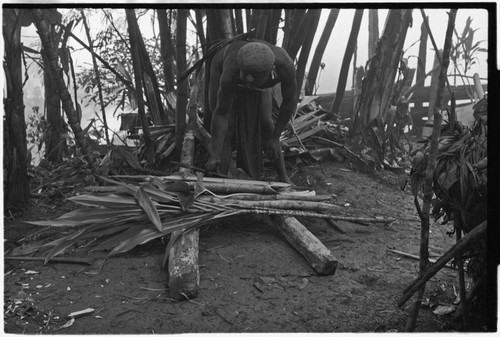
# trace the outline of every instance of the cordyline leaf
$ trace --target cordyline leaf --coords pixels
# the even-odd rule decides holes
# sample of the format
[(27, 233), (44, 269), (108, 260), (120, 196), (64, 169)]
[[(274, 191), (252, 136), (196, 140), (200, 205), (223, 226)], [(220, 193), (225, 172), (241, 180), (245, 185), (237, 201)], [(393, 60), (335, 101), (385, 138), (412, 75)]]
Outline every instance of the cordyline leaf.
[(173, 203), (177, 204), (178, 202), (177, 197), (173, 194), (163, 191), (150, 184), (146, 184), (142, 186), (143, 189), (148, 195), (151, 199), (155, 200), (160, 202)]
[(132, 168), (136, 170), (141, 170), (142, 168), (138, 159), (137, 156), (130, 152), (120, 147), (116, 147), (114, 151), (117, 151), (119, 155), (123, 157)]
[(104, 181), (117, 185), (124, 187), (131, 195), (134, 195), (137, 190), (139, 187), (135, 185), (131, 184), (122, 183), (122, 182), (107, 178), (103, 176), (97, 176)]
[(130, 197), (113, 194), (103, 195), (99, 195), (88, 194), (84, 195), (81, 195), (68, 198), (70, 200), (77, 203), (88, 206), (100, 207), (111, 208), (129, 208), (132, 206), (137, 206), (137, 203)]
[(113, 255), (126, 252), (132, 249), (138, 245), (140, 245), (165, 235), (165, 234), (157, 231), (151, 228), (143, 229), (128, 240), (123, 241), (116, 246), (109, 254), (110, 256)]
[(156, 208), (152, 201), (141, 186), (137, 191), (134, 197), (156, 228), (161, 232), (162, 228), (160, 217)]
[[(120, 233), (112, 236), (90, 250), (89, 252), (101, 251), (106, 250), (111, 250), (122, 242), (125, 241), (130, 240), (136, 235), (144, 229), (150, 227), (149, 224), (141, 223), (131, 223), (127, 223), (128, 226)], [(144, 215), (144, 221), (148, 220)]]
[(44, 264), (47, 264), (50, 259), (55, 256), (64, 252), (67, 248), (71, 246), (75, 243), (80, 240), (80, 235), (84, 233), (85, 229), (76, 232), (68, 236), (63, 240), (56, 245), (47, 255), (46, 260), (45, 258)]
[(90, 209), (79, 209), (63, 215), (58, 218), (50, 220), (30, 221), (25, 221), (28, 223), (42, 226), (65, 227), (76, 227), (98, 222), (112, 221), (120, 217), (130, 219), (139, 216), (142, 212), (139, 208), (133, 209), (128, 208), (123, 210), (119, 209), (94, 208)]

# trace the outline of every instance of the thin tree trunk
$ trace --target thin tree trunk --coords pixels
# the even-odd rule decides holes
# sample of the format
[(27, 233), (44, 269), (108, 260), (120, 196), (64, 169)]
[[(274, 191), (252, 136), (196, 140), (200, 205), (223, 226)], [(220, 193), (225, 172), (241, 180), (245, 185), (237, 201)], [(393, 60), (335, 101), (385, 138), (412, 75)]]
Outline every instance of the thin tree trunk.
[[(52, 79), (47, 58), (44, 51), (41, 51), (44, 67), (48, 71), (44, 71), (44, 96), (45, 110), (47, 121), (47, 127), (45, 143), (45, 158), (51, 162), (57, 163), (61, 163), (63, 158), (63, 149), (62, 144), (63, 140), (62, 136), (63, 128), (63, 120), (61, 114), (61, 103), (57, 93), (56, 88)], [(53, 46), (58, 46), (59, 44), (58, 34), (55, 32), (54, 25), (49, 25), (51, 41)]]
[(265, 32), (268, 19), (269, 15), (268, 16), (269, 12), (268, 10), (258, 9), (254, 9), (253, 11), (252, 9), (251, 24), (251, 29), (255, 29), (256, 30), (255, 34), (255, 38), (258, 39), (263, 40), (265, 37)]
[(5, 85), (6, 83), (7, 94), (4, 100), (5, 117), (4, 126), (4, 171), (7, 175), (4, 177), (5, 195), (5, 202), (4, 206), (7, 208), (24, 209), (29, 204), (29, 186), (27, 177), (28, 155), (26, 139), (26, 129), (23, 96), (22, 63), (21, 24), (19, 18), (22, 14), (22, 10), (8, 8), (3, 10), (3, 34), (5, 46), (4, 59)]
[(151, 60), (146, 48), (140, 29), (136, 20), (135, 24), (136, 38), (141, 64), (141, 69), (143, 70), (141, 78), (142, 79), (152, 119), (155, 125), (169, 124), (168, 118), (164, 110), (156, 74), (151, 63)]
[(247, 25), (246, 30), (249, 31), (251, 30), (251, 26), (252, 10), (250, 9), (245, 9), (246, 25)]
[(307, 82), (305, 94), (307, 95), (311, 95), (316, 85), (316, 81), (323, 56), (325, 50), (333, 29), (337, 20), (340, 9), (331, 9), (326, 23), (324, 29), (317, 46), (311, 63), (307, 77), (308, 81)]
[(84, 136), (84, 134), (81, 128), (80, 121), (75, 110), (71, 97), (62, 75), (62, 69), (59, 67), (57, 55), (52, 47), (50, 39), (50, 35), (47, 24), (43, 18), (43, 10), (39, 9), (33, 9), (32, 12), (35, 24), (42, 43), (42, 47), (46, 52), (50, 70), (52, 75), (52, 78), (56, 86), (58, 94), (67, 117), (70, 126), (74, 134), (76, 143), (81, 150), (85, 159), (94, 170), (96, 170), (96, 162), (91, 149)]
[(224, 39), (224, 32), (222, 28), (222, 23), (220, 13), (218, 9), (206, 9), (207, 19), (207, 40), (208, 44), (220, 39)]
[(335, 99), (331, 111), (327, 113), (326, 119), (330, 118), (334, 115), (338, 114), (344, 94), (348, 76), (350, 66), (350, 62), (355, 49), (362, 19), (363, 15), (363, 9), (356, 9), (354, 16), (353, 21), (352, 27), (348, 42), (344, 56), (337, 87), (336, 92)]
[(292, 29), (290, 35), (290, 40), (286, 49), (290, 57), (295, 60), (298, 52), (305, 38), (307, 30), (310, 20), (310, 18), (313, 14), (312, 9), (309, 9), (304, 15), (299, 11), (294, 18), (292, 25)]
[[(100, 103), (103, 125), (104, 123), (104, 128), (106, 143), (109, 147), (110, 143), (108, 129), (107, 118), (105, 109), (105, 105), (103, 97), (102, 86), (100, 79), (100, 74), (96, 59), (93, 52), (91, 53), (96, 83), (97, 83), (98, 93)], [(80, 11), (82, 18), (83, 24), (85, 29), (88, 41), (89, 47), (93, 51), (93, 43), (90, 32), (85, 15), (83, 10)]]
[(169, 20), (166, 10), (162, 9), (157, 9), (159, 27), (161, 48), (160, 49), (163, 65), (163, 69), (165, 80), (165, 91), (170, 92), (174, 91), (175, 84), (174, 73), (174, 62), (175, 48), (172, 41), (171, 24), (171, 20)]
[(197, 32), (204, 57), (205, 56), (207, 52), (207, 48), (205, 35), (203, 27), (203, 14), (201, 9), (195, 9), (196, 25)]
[[(426, 64), (427, 46), (428, 34), (425, 22), (422, 22), (421, 29), (420, 41), (419, 46), (418, 60), (416, 78), (416, 83), (421, 83), (421, 87), (423, 87), (426, 76)], [(415, 110), (422, 109), (422, 102), (414, 102), (415, 106), (414, 107)]]
[[(283, 30), (284, 32), (282, 46), (288, 53), (290, 56), (290, 49), (293, 42), (291, 42), (295, 37), (298, 26), (304, 17), (306, 13), (306, 9), (285, 9), (285, 22)], [(293, 59), (296, 57), (292, 58)]]
[[(184, 135), (186, 128), (186, 115), (187, 99), (188, 81), (182, 81), (181, 83), (177, 83), (176, 117), (176, 148), (179, 154), (181, 153)], [(177, 19), (177, 35), (176, 46), (177, 52), (176, 56), (177, 66), (177, 74), (182, 74), (186, 69), (186, 30), (188, 9), (179, 9)]]
[[(434, 126), (432, 134), (427, 166), (426, 171), (424, 189), (424, 201), (422, 209), (422, 214), (420, 252), (420, 257), (419, 276), (425, 275), (429, 263), (428, 258), (429, 222), (429, 217), (431, 201), (433, 193), (433, 181), (437, 151), (441, 128), (442, 116), (441, 111), (442, 107), (441, 105), (443, 93), (447, 77), (447, 73), (449, 64), (449, 57), (452, 41), (453, 31), (457, 10), (452, 8), (449, 13), (449, 20), (445, 40), (442, 60), (439, 79), (439, 83), (436, 102), (436, 107), (434, 117)], [(414, 331), (420, 306), (425, 290), (425, 285), (419, 291), (415, 304), (407, 322), (406, 331), (410, 332)]]
[(303, 82), (307, 63), (316, 31), (321, 14), (321, 9), (310, 9), (311, 13), (306, 33), (305, 38), (301, 47), (300, 55), (298, 60), (297, 67), (296, 75), (297, 87), (297, 96), (300, 96), (301, 91), (303, 87)]
[(277, 35), (278, 33), (282, 10), (280, 9), (272, 9), (268, 18), (264, 40), (265, 40), (275, 45), (276, 45), (277, 41)]
[(141, 66), (140, 53), (137, 41), (137, 28), (136, 30), (137, 23), (134, 9), (126, 9), (126, 16), (128, 24), (128, 29), (131, 48), (134, 72), (135, 90), (138, 107), (138, 113), (142, 125), (146, 150), (145, 152), (147, 161), (149, 161), (152, 154), (154, 145), (150, 133), (148, 121), (145, 112), (141, 79), (143, 70)]
[(242, 10), (243, 9), (234, 9), (235, 20), (236, 26), (236, 32), (237, 34), (241, 34), (244, 33)]
[(376, 49), (376, 45), (379, 37), (378, 20), (378, 10), (376, 9), (370, 9), (369, 12), (369, 29), (368, 50), (368, 58), (372, 57), (375, 53)]
[(220, 12), (220, 16), (222, 25), (222, 29), (224, 34), (224, 38), (226, 39), (230, 39), (234, 37), (234, 31), (232, 23), (231, 14), (230, 10), (228, 9), (221, 9)]

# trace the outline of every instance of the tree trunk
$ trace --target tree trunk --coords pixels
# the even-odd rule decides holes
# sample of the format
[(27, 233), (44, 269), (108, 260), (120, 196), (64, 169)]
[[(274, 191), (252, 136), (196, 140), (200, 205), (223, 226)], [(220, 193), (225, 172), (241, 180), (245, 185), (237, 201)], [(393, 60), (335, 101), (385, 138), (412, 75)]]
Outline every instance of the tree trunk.
[(28, 206), (29, 200), (29, 186), (27, 177), (28, 155), (26, 140), (26, 128), (24, 112), (22, 69), (22, 46), (20, 41), (21, 37), (21, 23), (18, 19), (22, 10), (9, 8), (3, 10), (3, 33), (5, 46), (4, 63), (4, 67), (7, 93), (4, 102), (5, 113), (4, 130), (4, 172), (5, 202), (4, 207), (8, 208), (12, 208), (20, 210)]
[[(100, 78), (100, 73), (94, 53), (91, 53), (94, 72), (95, 80), (97, 84), (99, 100), (104, 128), (106, 143), (109, 147), (110, 143), (108, 129), (107, 118), (106, 114), (105, 105), (103, 97), (103, 93), (102, 86)], [(90, 49), (94, 51), (93, 43), (90, 32), (90, 28), (88, 26), (87, 21), (83, 10), (82, 8), (81, 13), (83, 23), (86, 33)]]
[(264, 36), (264, 40), (276, 45), (277, 41), (277, 37), (281, 15), (282, 10), (280, 9), (272, 9), (269, 14), (267, 22), (266, 29)]
[(309, 19), (308, 26), (306, 32), (305, 38), (301, 47), (300, 55), (298, 60), (297, 67), (296, 77), (297, 83), (297, 97), (299, 97), (302, 89), (304, 87), (303, 82), (305, 74), (305, 70), (311, 49), (312, 44), (317, 28), (321, 13), (321, 9), (311, 9), (311, 14)]
[(293, 61), (295, 60), (298, 52), (305, 38), (307, 32), (307, 28), (314, 10), (310, 9), (304, 15), (299, 11), (295, 16), (291, 27), (290, 40), (286, 50)]
[(195, 9), (196, 25), (197, 33), (200, 43), (203, 54), (204, 55), (206, 55), (207, 51), (206, 39), (203, 27), (203, 14), (201, 9)]
[(343, 97), (345, 90), (350, 66), (350, 62), (355, 49), (356, 48), (357, 40), (363, 15), (363, 9), (356, 9), (354, 16), (352, 27), (348, 42), (344, 56), (337, 87), (336, 92), (335, 99), (331, 111), (327, 113), (327, 119), (334, 115), (339, 113), (340, 108)]
[(389, 11), (386, 21), (384, 31), (377, 48), (377, 51), (368, 65), (361, 95), (359, 99), (360, 103), (355, 110), (353, 116), (353, 124), (350, 131), (350, 136), (359, 135), (364, 132), (371, 123), (376, 119), (380, 119), (382, 112), (386, 110), (389, 105), (395, 78), (399, 64), (408, 27), (411, 21), (412, 9), (394, 9)]
[[(166, 10), (162, 9), (157, 10), (161, 45), (160, 50), (161, 55), (163, 64), (163, 69), (165, 80), (165, 91), (170, 92), (174, 91), (175, 84), (174, 73), (174, 62), (175, 48), (172, 41), (172, 35), (170, 27), (172, 26), (172, 22), (169, 19)], [(204, 40), (202, 43), (202, 48), (204, 45)]]
[(136, 96), (138, 107), (138, 112), (141, 122), (144, 136), (145, 148), (145, 156), (148, 161), (152, 158), (154, 146), (150, 133), (147, 117), (145, 111), (141, 79), (143, 72), (140, 59), (140, 52), (137, 40), (137, 21), (134, 9), (126, 9), (126, 16), (128, 24), (128, 28), (133, 64)]
[[(44, 95), (45, 111), (47, 119), (47, 127), (45, 143), (45, 159), (55, 163), (61, 163), (63, 159), (63, 149), (62, 142), (64, 141), (62, 137), (63, 129), (63, 120), (61, 114), (61, 103), (57, 94), (56, 88), (52, 79), (50, 71), (48, 71), (49, 68), (48, 60), (44, 50), (41, 51), (44, 67), (47, 71), (44, 71)], [(50, 33), (50, 36), (53, 46), (59, 46), (58, 35), (54, 29), (56, 25), (49, 25)]]
[(236, 32), (237, 34), (241, 34), (244, 33), (242, 9), (234, 9), (235, 20), (236, 26)]
[(47, 24), (43, 17), (43, 10), (39, 9), (33, 9), (32, 12), (35, 24), (42, 43), (42, 47), (46, 52), (49, 65), (49, 69), (56, 87), (56, 90), (61, 101), (63, 109), (65, 112), (70, 126), (74, 134), (76, 143), (81, 150), (85, 159), (94, 170), (97, 168), (96, 165), (95, 158), (93, 157), (92, 150), (86, 140), (82, 129), (70, 95), (62, 75), (62, 70), (58, 64), (58, 60), (57, 55), (52, 46), (50, 39), (50, 35)]
[[(177, 83), (176, 117), (176, 127), (175, 131), (176, 135), (176, 148), (179, 154), (181, 153), (184, 135), (186, 128), (186, 115), (187, 99), (188, 81), (182, 81), (181, 83)], [(188, 9), (179, 9), (177, 19), (177, 32), (176, 47), (177, 51), (176, 55), (177, 67), (177, 74), (182, 74), (186, 69), (186, 30)]]
[(208, 44), (217, 40), (224, 38), (224, 32), (222, 28), (222, 20), (220, 15), (220, 11), (217, 9), (206, 9), (207, 19), (207, 40)]
[(368, 53), (368, 58), (372, 57), (375, 53), (376, 49), (376, 45), (379, 37), (378, 18), (378, 10), (376, 9), (370, 9), (369, 12), (369, 24)]
[[(424, 87), (424, 83), (426, 76), (426, 62), (427, 48), (428, 32), (426, 27), (425, 22), (422, 22), (421, 29), (420, 41), (419, 46), (418, 61), (416, 75), (416, 83), (421, 83), (420, 87)], [(414, 109), (417, 110), (422, 109), (422, 102), (415, 102)]]
[(141, 68), (143, 70), (141, 78), (142, 79), (148, 104), (152, 119), (155, 125), (169, 124), (168, 118), (164, 110), (156, 74), (151, 63), (151, 60), (146, 48), (140, 29), (136, 20), (135, 27), (136, 35), (135, 35), (140, 56)]
[(311, 95), (316, 85), (316, 81), (324, 52), (336, 22), (340, 9), (331, 9), (326, 23), (322, 34), (315, 51), (309, 70), (307, 77), (307, 81), (305, 93), (307, 95)]
[(224, 36), (225, 39), (230, 39), (234, 37), (234, 31), (232, 23), (232, 19), (231, 13), (229, 9), (221, 9), (219, 14), (221, 19), (222, 29)]
[[(287, 52), (290, 56), (290, 50), (292, 43), (292, 38), (294, 38), (297, 30), (297, 27), (300, 23), (304, 17), (306, 13), (306, 9), (285, 9), (285, 22), (283, 30), (284, 32), (282, 46)], [(296, 58), (294, 56), (292, 59)]]
[(255, 38), (258, 39), (263, 40), (264, 38), (267, 23), (268, 19), (268, 10), (258, 9), (254, 9), (253, 11), (252, 9), (251, 24), (251, 29), (255, 29)]

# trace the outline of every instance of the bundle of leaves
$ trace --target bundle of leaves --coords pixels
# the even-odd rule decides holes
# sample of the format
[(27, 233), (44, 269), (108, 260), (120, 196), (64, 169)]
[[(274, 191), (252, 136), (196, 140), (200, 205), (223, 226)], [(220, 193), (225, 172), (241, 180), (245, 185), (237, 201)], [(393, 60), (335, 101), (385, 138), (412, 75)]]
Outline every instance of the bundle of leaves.
[[(44, 244), (52, 248), (46, 257), (45, 262), (58, 255), (80, 242), (92, 241), (86, 245), (91, 248), (89, 252), (100, 251), (109, 251), (109, 256), (126, 252), (139, 245), (160, 237), (171, 235), (166, 249), (165, 262), (172, 245), (179, 236), (212, 221), (240, 214), (251, 213), (284, 214), (298, 216), (310, 216), (329, 217), (323, 213), (330, 211), (335, 205), (324, 203), (299, 201), (303, 198), (310, 197), (311, 192), (294, 192), (289, 190), (290, 184), (253, 181), (241, 181), (222, 179), (218, 191), (225, 191), (232, 193), (230, 184), (236, 181), (240, 185), (246, 185), (248, 191), (260, 191), (269, 197), (258, 201), (260, 193), (239, 193), (220, 196), (208, 190), (201, 175), (196, 179), (186, 180), (181, 177), (147, 177), (138, 183), (137, 176), (128, 176), (128, 182), (101, 178), (115, 186), (104, 186), (93, 188), (96, 192), (73, 196), (70, 200), (86, 207), (70, 212), (55, 219), (29, 222), (34, 225), (76, 229), (69, 234)], [(293, 198), (293, 201), (279, 200), (278, 196)], [(298, 206), (305, 206), (306, 211), (296, 211)]]
[[(432, 213), (436, 221), (443, 217), (443, 224), (452, 221), (455, 229), (467, 233), (487, 219), (487, 149), (486, 106), (486, 96), (474, 106), (476, 123), (472, 129), (465, 127), (458, 122), (444, 124), (442, 128), (433, 180), (433, 191), (435, 195), (432, 206)], [(413, 166), (410, 175), (410, 182), (414, 196), (419, 195), (423, 187), (430, 143), (429, 142), (416, 152), (413, 158)], [(469, 265), (469, 271), (474, 277), (484, 272), (482, 265), (485, 260), (485, 243), (479, 243), (469, 253), (469, 257), (475, 257)]]

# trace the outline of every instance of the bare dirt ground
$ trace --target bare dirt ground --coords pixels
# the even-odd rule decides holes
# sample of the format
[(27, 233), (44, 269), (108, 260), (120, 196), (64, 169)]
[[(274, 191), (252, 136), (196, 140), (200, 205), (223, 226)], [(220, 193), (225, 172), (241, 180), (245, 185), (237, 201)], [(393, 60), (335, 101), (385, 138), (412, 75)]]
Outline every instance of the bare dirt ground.
[[(4, 331), (8, 333), (95, 334), (162, 334), (196, 332), (373, 332), (404, 331), (411, 300), (402, 308), (395, 305), (403, 289), (418, 276), (418, 261), (396, 255), (386, 250), (390, 248), (418, 255), (420, 238), (420, 223), (410, 191), (401, 191), (397, 182), (397, 174), (386, 171), (369, 174), (358, 172), (346, 163), (325, 162), (300, 168), (291, 178), (296, 184), (305, 185), (308, 180), (318, 193), (336, 194), (335, 200), (360, 216), (383, 216), (398, 219), (390, 225), (376, 224), (366, 226), (340, 221), (336, 223), (345, 233), (339, 232), (323, 220), (301, 218), (302, 223), (328, 247), (339, 262), (336, 274), (329, 276), (319, 276), (297, 252), (275, 230), (263, 216), (247, 216), (205, 226), (200, 231), (200, 292), (198, 297), (190, 301), (174, 302), (168, 298), (167, 273), (161, 266), (165, 244), (158, 240), (141, 246), (128, 253), (108, 260), (98, 275), (85, 274), (89, 267), (76, 264), (51, 263), (46, 265), (35, 261), (5, 261), (4, 276)], [(451, 305), (455, 299), (454, 286), (458, 291), (458, 279), (455, 271), (445, 268), (427, 283), (424, 303)], [(425, 306), (420, 311), (416, 332), (437, 332), (454, 330), (452, 314), (440, 316), (433, 313), (435, 306)], [(37, 206), (20, 218), (5, 220), (5, 236), (12, 241), (40, 228), (20, 227), (20, 220), (36, 220), (61, 212)], [(432, 225), (430, 237), (431, 257), (445, 252), (456, 240), (446, 234), (451, 226)], [(67, 314), (89, 308), (95, 309), (91, 314), (69, 321)], [(80, 256), (77, 249), (63, 256)]]

